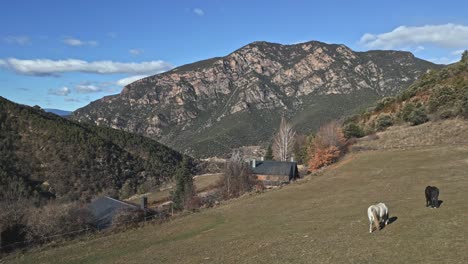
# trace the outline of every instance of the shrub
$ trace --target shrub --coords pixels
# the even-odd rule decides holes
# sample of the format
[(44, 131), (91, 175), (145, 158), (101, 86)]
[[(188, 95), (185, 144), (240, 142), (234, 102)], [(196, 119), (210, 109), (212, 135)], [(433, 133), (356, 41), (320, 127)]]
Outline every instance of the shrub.
[[(3, 200), (0, 201), (0, 252), (7, 252), (15, 249), (24, 245), (20, 243), (26, 239), (26, 228), (27, 210), (28, 202), (25, 198), (20, 200), (13, 201)], [(1, 254), (0, 257), (1, 260)]]
[(407, 117), (409, 123), (413, 126), (417, 125), (422, 124), (428, 121), (428, 118), (423, 108), (416, 108), (409, 114), (408, 119)]
[(433, 91), (428, 103), (430, 112), (434, 112), (441, 108), (451, 107), (457, 99), (457, 91), (451, 86), (437, 86)]
[(238, 151), (234, 151), (230, 159), (226, 162), (225, 167), (224, 174), (220, 184), (224, 194), (225, 198), (230, 198), (237, 197), (241, 195), (246, 192), (250, 191), (256, 182), (253, 177), (249, 164), (244, 162), (239, 152)]
[(349, 139), (350, 138), (359, 138), (364, 136), (365, 134), (363, 129), (358, 125), (354, 123), (347, 123), (343, 128), (343, 132), (345, 137)]
[(337, 161), (341, 155), (341, 152), (339, 148), (335, 146), (331, 146), (323, 149), (322, 148), (318, 148), (315, 153), (309, 164), (309, 169), (315, 170), (320, 168), (331, 164)]
[[(466, 118), (468, 118), (468, 94), (466, 94), (463, 98), (462, 102), (461, 103), (461, 111), (462, 115)], [(466, 90), (468, 90), (468, 87), (465, 87)]]
[(315, 170), (332, 163), (336, 162), (343, 153), (345, 149), (345, 138), (341, 126), (336, 122), (332, 122), (325, 125), (320, 128), (317, 133), (313, 140), (312, 145), (309, 149), (313, 151), (313, 153), (308, 152), (310, 156), (309, 161), (309, 170)]
[(415, 107), (414, 104), (410, 103), (406, 103), (404, 107), (402, 109), (399, 114), (399, 116), (403, 121), (408, 122), (408, 118), (410, 114), (414, 111)]
[(112, 229), (118, 229), (127, 228), (133, 226), (138, 223), (143, 221), (145, 216), (144, 215), (144, 211), (142, 210), (130, 209), (121, 209), (113, 216), (112, 221)]
[(377, 103), (374, 110), (377, 111), (383, 110), (386, 107), (392, 103), (395, 102), (396, 99), (393, 97), (385, 97)]
[[(75, 204), (56, 204), (52, 203), (39, 208), (31, 208), (28, 213), (27, 224), (27, 236), (28, 240), (43, 242), (47, 242), (56, 239), (60, 239), (61, 237), (50, 237), (59, 234), (65, 234), (88, 228), (90, 224), (92, 213), (87, 209)], [(79, 233), (73, 233), (69, 235), (79, 235)]]
[(444, 109), (439, 112), (439, 117), (442, 119), (446, 119), (451, 118), (456, 116), (456, 113), (451, 109)]
[(377, 120), (376, 124), (376, 128), (378, 131), (382, 131), (389, 127), (393, 125), (393, 120), (391, 116), (387, 115), (381, 115)]

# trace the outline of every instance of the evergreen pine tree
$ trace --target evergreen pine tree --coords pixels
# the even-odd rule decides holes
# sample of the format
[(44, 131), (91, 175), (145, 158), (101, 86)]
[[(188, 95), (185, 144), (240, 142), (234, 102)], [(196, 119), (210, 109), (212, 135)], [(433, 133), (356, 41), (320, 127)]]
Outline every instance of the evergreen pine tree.
[(183, 209), (194, 195), (195, 191), (193, 183), (193, 179), (190, 170), (190, 163), (188, 159), (184, 157), (180, 166), (175, 173), (176, 188), (172, 195), (172, 200), (174, 203), (174, 209), (179, 210)]
[(265, 155), (265, 160), (273, 160), (273, 156), (272, 145), (270, 144), (267, 149), (267, 151)]
[(465, 50), (462, 54), (462, 55), (461, 61), (463, 62), (467, 62), (468, 64), (468, 50)]

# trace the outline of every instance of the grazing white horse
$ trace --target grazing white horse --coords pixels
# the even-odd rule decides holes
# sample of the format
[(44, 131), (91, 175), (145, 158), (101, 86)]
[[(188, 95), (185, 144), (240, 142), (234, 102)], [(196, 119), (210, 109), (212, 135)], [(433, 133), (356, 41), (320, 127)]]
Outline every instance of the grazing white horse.
[(373, 224), (379, 231), (381, 222), (384, 222), (385, 225), (387, 225), (389, 220), (388, 213), (388, 207), (383, 203), (377, 203), (379, 204), (372, 205), (369, 207), (367, 211), (370, 224), (370, 227), (369, 232), (372, 233), (373, 231)]

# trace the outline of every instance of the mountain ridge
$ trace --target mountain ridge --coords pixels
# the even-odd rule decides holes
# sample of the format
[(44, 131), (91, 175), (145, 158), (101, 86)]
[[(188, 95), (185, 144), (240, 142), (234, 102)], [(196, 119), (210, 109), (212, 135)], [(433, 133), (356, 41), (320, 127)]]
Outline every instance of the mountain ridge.
[[(282, 114), (291, 118), (300, 132), (316, 128), (325, 122), (353, 112), (384, 96), (394, 95), (408, 86), (428, 69), (439, 68), (440, 66), (417, 58), (409, 52), (391, 51), (381, 51), (355, 52), (341, 44), (328, 44), (317, 41), (313, 41), (292, 45), (286, 45), (258, 41), (246, 45), (223, 57), (217, 57), (177, 67), (167, 72), (144, 78), (124, 87), (121, 94), (105, 97), (73, 112), (72, 118), (82, 122), (90, 122), (144, 135), (162, 142), (181, 151), (200, 157), (226, 154), (231, 148), (252, 144), (256, 145), (265, 144), (269, 141)], [(331, 101), (329, 105), (322, 105), (323, 100)], [(212, 147), (214, 141), (219, 147)], [(317, 108), (309, 107), (317, 104)], [(313, 121), (314, 125), (306, 124)], [(336, 105), (337, 101), (343, 105)]]

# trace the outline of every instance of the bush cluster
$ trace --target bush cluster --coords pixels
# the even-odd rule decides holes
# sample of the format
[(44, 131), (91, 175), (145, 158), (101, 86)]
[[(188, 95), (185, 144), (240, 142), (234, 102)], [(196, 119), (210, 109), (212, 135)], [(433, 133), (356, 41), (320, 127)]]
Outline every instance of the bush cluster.
[(365, 134), (364, 130), (357, 124), (355, 123), (346, 123), (348, 124), (344, 125), (343, 130), (344, 135), (347, 139), (354, 138), (360, 138), (366, 135)]
[(376, 121), (376, 125), (375, 123), (376, 129), (378, 131), (382, 131), (389, 127), (393, 125), (393, 118), (389, 115), (383, 114), (385, 115), (380, 115)]

